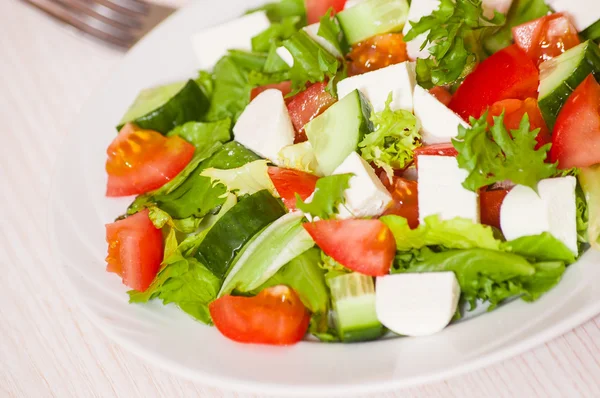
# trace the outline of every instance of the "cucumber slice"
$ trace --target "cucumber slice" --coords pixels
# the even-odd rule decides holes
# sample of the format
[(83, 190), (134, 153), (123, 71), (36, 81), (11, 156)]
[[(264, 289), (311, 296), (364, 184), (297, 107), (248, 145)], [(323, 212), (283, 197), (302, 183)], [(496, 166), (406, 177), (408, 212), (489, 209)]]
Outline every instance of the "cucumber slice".
[(377, 318), (375, 302), (375, 291), (373, 278), (368, 276), (357, 273), (352, 273), (334, 277), (328, 281), (330, 287), (334, 311), (334, 317), (337, 330), (341, 340), (347, 342), (351, 342), (371, 340), (379, 338), (383, 333), (383, 327)]
[(406, 0), (367, 0), (356, 5), (337, 14), (338, 19), (345, 36), (349, 44), (355, 44), (368, 38), (381, 34), (401, 31), (407, 20), (409, 5)]
[(544, 62), (540, 66), (539, 107), (551, 132), (557, 117), (562, 107), (568, 98), (578, 85), (591, 73), (595, 74), (596, 79), (600, 79), (600, 49), (597, 44), (591, 41), (587, 41), (577, 46), (570, 49), (564, 53), (557, 57)]
[(285, 210), (278, 199), (274, 198), (267, 190), (262, 190), (242, 200), (226, 213), (211, 229), (198, 249), (195, 257), (218, 277), (223, 279), (227, 273), (235, 257), (241, 248), (262, 229), (285, 214)]
[(370, 119), (372, 108), (368, 101), (358, 90), (354, 90), (329, 108), (322, 114), (307, 124), (305, 129), (308, 139), (314, 150), (321, 172), (325, 175), (330, 175), (344, 160), (351, 152), (355, 151), (361, 139), (373, 129), (373, 125)]
[(142, 90), (123, 118), (116, 130), (120, 130), (125, 123), (132, 122), (142, 128), (157, 131), (165, 135), (175, 127), (190, 121), (200, 121), (208, 109), (210, 104), (209, 100), (193, 80)]
[(600, 20), (598, 20), (580, 33), (580, 34), (584, 39), (598, 41), (600, 40)]

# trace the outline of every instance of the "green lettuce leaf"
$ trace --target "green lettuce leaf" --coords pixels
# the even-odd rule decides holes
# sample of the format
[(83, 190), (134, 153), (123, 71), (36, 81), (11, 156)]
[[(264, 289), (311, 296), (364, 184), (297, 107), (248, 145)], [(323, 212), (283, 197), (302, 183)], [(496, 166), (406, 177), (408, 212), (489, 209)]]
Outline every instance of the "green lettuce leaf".
[(169, 226), (172, 230), (176, 230), (184, 234), (192, 233), (197, 230), (203, 218), (197, 218), (193, 216), (182, 219), (175, 219), (168, 213), (153, 205), (149, 207), (149, 217), (153, 224), (157, 229), (161, 229), (166, 226)]
[(246, 51), (240, 50), (232, 50), (228, 50), (228, 55), (233, 61), (237, 66), (249, 71), (262, 71), (267, 58), (266, 54)]
[(468, 176), (463, 183), (464, 188), (474, 191), (482, 187), (498, 182), (509, 180), (516, 184), (526, 185), (537, 191), (537, 184), (540, 180), (551, 177), (557, 173), (556, 164), (550, 164), (545, 162), (551, 144), (547, 144), (536, 150), (538, 129), (530, 131), (529, 116), (525, 114), (517, 130), (513, 130), (509, 133), (504, 126), (504, 114), (498, 117), (494, 117), (494, 125), (488, 129), (487, 112), (478, 119), (471, 118), (470, 123), (472, 127), (469, 129), (459, 126), (459, 135), (451, 140), (458, 153), (457, 159), (459, 166), (469, 172)]
[(482, 2), (470, 0), (441, 0), (439, 8), (416, 22), (411, 22), (411, 29), (404, 38), (407, 42), (422, 34), (429, 32), (422, 49), (429, 43), (433, 43), (429, 49), (431, 56), (426, 59), (418, 59), (416, 71), (419, 84), (426, 88), (437, 86), (454, 84), (462, 79), (475, 68), (478, 62), (485, 58), (482, 42), (485, 38), (494, 33), (505, 23), (505, 17), (497, 12), (491, 20), (483, 16)]
[(214, 83), (212, 74), (206, 71), (198, 71), (198, 76), (195, 81), (208, 99), (211, 101), (214, 88)]
[(281, 149), (278, 156), (278, 162), (282, 167), (295, 169), (320, 176), (324, 175), (319, 168), (318, 162), (313, 148), (309, 141), (287, 146)]
[(305, 24), (306, 14), (304, 0), (283, 0), (276, 2), (268, 3), (260, 7), (249, 10), (246, 12), (247, 14), (258, 11), (265, 11), (268, 17), (271, 22), (282, 22), (285, 18), (297, 16), (301, 18), (303, 24)]
[(301, 26), (301, 16), (292, 16), (290, 17), (285, 17), (279, 22), (272, 23), (268, 28), (251, 39), (252, 49), (255, 52), (268, 52), (274, 46), (279, 46), (282, 41), (287, 39), (293, 35)]
[(298, 209), (313, 216), (323, 220), (332, 218), (338, 211), (338, 206), (345, 202), (344, 195), (345, 190), (349, 187), (349, 181), (353, 174), (339, 174), (320, 178), (316, 184), (316, 188), (311, 201), (308, 203), (302, 200), (298, 194), (296, 194), (297, 201), (296, 206)]
[(275, 197), (279, 196), (268, 174), (267, 160), (256, 160), (237, 168), (224, 170), (213, 168), (209, 168), (202, 171), (201, 175), (211, 178), (213, 184), (224, 184), (230, 192), (232, 192), (239, 196), (246, 195), (250, 195), (266, 188)]
[[(587, 238), (589, 243), (593, 249), (600, 250), (600, 164), (586, 168), (582, 168), (579, 177), (579, 181), (587, 202), (587, 215), (588, 219), (587, 224)], [(579, 207), (583, 204), (579, 203)], [(580, 224), (584, 223), (580, 220)]]
[(230, 131), (231, 127), (231, 119), (227, 118), (212, 123), (190, 122), (184, 124), (176, 127), (167, 134), (167, 137), (174, 136), (179, 136), (191, 143), (197, 148), (202, 148), (216, 141), (222, 142), (224, 143), (232, 139)]
[(449, 249), (463, 249), (480, 248), (494, 250), (499, 250), (501, 246), (501, 241), (495, 238), (494, 231), (491, 227), (476, 223), (467, 219), (457, 218), (450, 220), (442, 220), (436, 215), (429, 216), (415, 229), (410, 228), (406, 219), (402, 217), (393, 215), (387, 215), (379, 219), (389, 227), (396, 241), (397, 251), (403, 252), (421, 248), (427, 246), (440, 246)]
[[(268, 76), (272, 79), (275, 74), (281, 74), (282, 77), (275, 80), (283, 80), (287, 77), (287, 73), (290, 68), (288, 64), (281, 58), (277, 52), (278, 45), (272, 44), (269, 50), (267, 57), (263, 70), (264, 74)], [(263, 76), (261, 79), (265, 78)]]
[(506, 251), (520, 255), (533, 261), (559, 261), (568, 264), (575, 262), (576, 258), (572, 251), (564, 245), (561, 241), (557, 239), (548, 232), (545, 232), (539, 235), (526, 236), (507, 242), (502, 243), (501, 248)]
[(534, 275), (527, 277), (520, 278), (522, 289), (522, 299), (529, 302), (537, 300), (541, 296), (559, 283), (566, 269), (564, 263), (557, 261), (550, 262), (542, 262), (534, 264), (536, 271)]
[(343, 56), (348, 50), (348, 45), (343, 35), (341, 28), (337, 19), (332, 16), (332, 9), (329, 9), (327, 13), (322, 17), (320, 19), (319, 29), (317, 35), (323, 38), (329, 42), (338, 52), (339, 56)]
[(413, 150), (421, 145), (420, 124), (416, 117), (410, 112), (403, 110), (398, 110), (392, 111), (390, 107), (392, 100), (392, 95), (390, 92), (384, 111), (373, 113), (371, 117), (374, 127), (374, 131), (366, 135), (359, 144), (361, 155), (367, 162), (372, 162), (377, 166), (385, 170), (390, 180), (394, 174), (394, 169), (403, 169), (413, 161)]
[(260, 159), (260, 157), (236, 141), (230, 141), (218, 149), (212, 156), (201, 163), (201, 169), (213, 168), (220, 169), (231, 169), (240, 167), (250, 162)]

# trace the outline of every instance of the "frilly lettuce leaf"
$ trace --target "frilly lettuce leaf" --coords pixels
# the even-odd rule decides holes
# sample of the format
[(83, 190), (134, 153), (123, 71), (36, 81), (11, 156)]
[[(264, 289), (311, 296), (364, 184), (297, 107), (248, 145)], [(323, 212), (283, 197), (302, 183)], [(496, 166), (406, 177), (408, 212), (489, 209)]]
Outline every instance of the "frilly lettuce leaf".
[(257, 160), (246, 164), (238, 168), (223, 170), (212, 168), (205, 169), (200, 175), (210, 178), (213, 184), (222, 184), (226, 186), (229, 191), (234, 193), (239, 196), (246, 195), (250, 195), (266, 188), (273, 196), (278, 197), (277, 191), (268, 175), (268, 168), (266, 160)]
[(319, 168), (318, 162), (315, 155), (314, 150), (309, 141), (287, 146), (280, 150), (278, 158), (279, 163), (282, 167), (295, 169), (298, 170), (321, 176), (323, 175)]
[(338, 206), (344, 203), (344, 192), (349, 186), (349, 181), (353, 174), (339, 174), (320, 178), (317, 182), (315, 191), (310, 201), (308, 202), (303, 201), (297, 193), (296, 196), (297, 200), (296, 205), (298, 209), (322, 220), (333, 218), (338, 211)]

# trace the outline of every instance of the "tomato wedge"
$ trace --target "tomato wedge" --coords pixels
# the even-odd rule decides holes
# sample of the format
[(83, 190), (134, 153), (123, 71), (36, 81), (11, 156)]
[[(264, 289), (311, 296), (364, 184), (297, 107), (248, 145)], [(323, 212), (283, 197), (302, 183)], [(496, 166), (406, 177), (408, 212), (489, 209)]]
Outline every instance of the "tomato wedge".
[(502, 203), (504, 199), (510, 190), (508, 189), (496, 189), (492, 190), (482, 189), (479, 195), (480, 201), (481, 223), (487, 225), (493, 226), (500, 229), (500, 211)]
[(574, 90), (561, 110), (555, 124), (552, 136), (552, 146), (550, 152), (550, 158), (552, 162), (558, 161), (560, 169), (565, 169), (576, 167), (586, 167), (600, 163), (600, 85), (591, 74)]
[(516, 45), (526, 52), (536, 65), (555, 57), (563, 53), (567, 50), (578, 45), (580, 41), (577, 30), (573, 25), (567, 16), (561, 13), (554, 13), (523, 24), (512, 28), (513, 37)]
[(539, 128), (540, 130), (536, 138), (538, 143), (536, 149), (546, 144), (551, 142), (551, 136), (544, 119), (538, 106), (537, 100), (533, 98), (528, 98), (524, 100), (512, 99), (508, 99), (496, 102), (489, 108), (488, 117), (488, 125), (493, 126), (493, 116), (500, 116), (504, 111), (504, 124), (507, 129), (512, 130), (518, 129), (521, 121), (525, 113), (529, 115), (530, 131)]
[(448, 156), (455, 157), (459, 154), (451, 143), (442, 143), (425, 146), (419, 147), (414, 150), (414, 159), (415, 167), (419, 168), (418, 167), (418, 160), (419, 156), (423, 155), (442, 156)]
[(380, 276), (388, 274), (395, 255), (396, 247), (394, 238), (388, 227), (378, 219), (349, 219), (347, 220), (322, 220), (310, 223), (305, 223), (304, 227), (314, 240), (317, 245), (329, 256), (344, 266), (354, 271), (371, 276)]
[(108, 244), (107, 271), (115, 273), (122, 277), (123, 283), (127, 286), (141, 292), (145, 291), (151, 284), (159, 270), (163, 257), (163, 239), (161, 230), (155, 228), (149, 218), (149, 209), (140, 212), (121, 220), (106, 225), (106, 240)]
[(299, 342), (306, 333), (310, 319), (310, 315), (295, 292), (285, 285), (279, 285), (262, 290), (258, 295), (251, 297), (241, 297), (226, 295), (212, 302), (209, 306), (211, 317), (218, 330), (226, 337), (237, 342), (276, 345), (290, 345)]
[(296, 194), (298, 194), (302, 200), (306, 200), (314, 191), (319, 178), (317, 176), (297, 170), (275, 167), (268, 167), (268, 174), (281, 198), (288, 210), (292, 211), (296, 210)]
[(347, 57), (349, 61), (348, 66), (348, 75), (352, 76), (383, 68), (387, 66), (400, 63), (408, 60), (406, 45), (403, 39), (403, 35), (399, 33), (387, 33), (389, 34), (378, 35), (370, 38), (362, 42), (353, 45), (351, 50)]
[(313, 119), (319, 115), (336, 102), (336, 98), (331, 95), (327, 90), (327, 82), (320, 82), (312, 85), (302, 92), (294, 96), (288, 105), (288, 111), (296, 132), (295, 143), (307, 141), (307, 137), (304, 131), (304, 126)]
[(251, 101), (257, 96), (264, 91), (271, 89), (276, 89), (282, 92), (286, 104), (290, 102), (293, 97), (287, 97), (285, 96), (291, 92), (291, 81), (284, 81), (284, 82), (265, 85), (253, 88), (251, 91), (250, 99)]
[(318, 23), (321, 17), (325, 15), (330, 8), (333, 8), (334, 13), (342, 11), (347, 0), (305, 0), (305, 5), (307, 20), (308, 24)]
[(418, 212), (418, 182), (395, 176), (393, 177), (391, 185), (387, 176), (383, 176), (382, 181), (392, 196), (393, 200), (392, 206), (385, 211), (384, 215), (397, 215), (406, 218), (410, 227), (414, 229), (418, 227), (419, 223)]
[(126, 124), (107, 149), (108, 158), (106, 164), (106, 170), (108, 174), (108, 181), (106, 195), (110, 197), (125, 196), (145, 193), (160, 187), (177, 175), (189, 162), (193, 156), (195, 150), (194, 146), (178, 136), (166, 137), (155, 131), (138, 129), (134, 124)]
[(448, 106), (450, 103), (452, 99), (452, 95), (449, 90), (444, 87), (440, 86), (435, 86), (429, 90), (430, 94), (432, 94), (435, 98), (446, 106)]
[(539, 73), (537, 67), (524, 51), (514, 44), (499, 51), (479, 64), (473, 72), (466, 77), (453, 96), (449, 107), (467, 121), (472, 117), (479, 118), (486, 109), (497, 101), (511, 98), (524, 100), (530, 97), (537, 98), (537, 91), (539, 79)]

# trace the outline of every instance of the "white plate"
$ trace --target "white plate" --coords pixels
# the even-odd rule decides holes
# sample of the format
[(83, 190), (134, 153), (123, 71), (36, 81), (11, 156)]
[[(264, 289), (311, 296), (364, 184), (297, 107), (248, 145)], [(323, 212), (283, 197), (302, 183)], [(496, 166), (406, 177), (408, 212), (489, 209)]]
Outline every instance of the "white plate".
[(287, 348), (240, 345), (225, 339), (214, 329), (198, 323), (173, 306), (164, 306), (159, 302), (142, 305), (128, 305), (126, 289), (115, 275), (105, 272), (106, 247), (103, 224), (110, 222), (126, 208), (127, 200), (109, 200), (104, 197), (106, 178), (104, 170), (105, 150), (115, 135), (114, 126), (140, 89), (196, 75), (195, 60), (189, 37), (200, 29), (235, 17), (261, 0), (230, 0), (226, 2), (198, 2), (176, 14), (150, 34), (128, 54), (112, 76), (84, 107), (73, 128), (57, 170), (50, 203), (50, 234), (56, 254), (74, 288), (74, 301), (78, 301), (95, 323), (115, 341), (152, 363), (182, 376), (225, 388), (283, 395), (324, 395), (361, 393), (386, 390), (446, 378), (487, 365), (529, 349), (571, 329), (600, 312), (600, 253), (587, 253), (580, 262), (570, 267), (559, 286), (534, 304), (516, 301), (495, 311), (452, 326), (432, 337), (395, 339), (349, 345), (306, 342)]

